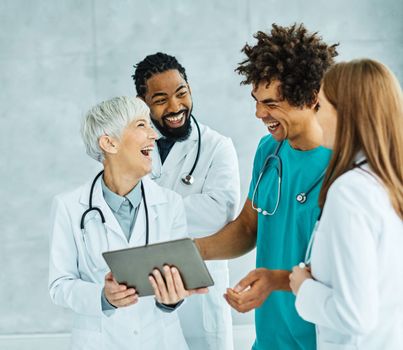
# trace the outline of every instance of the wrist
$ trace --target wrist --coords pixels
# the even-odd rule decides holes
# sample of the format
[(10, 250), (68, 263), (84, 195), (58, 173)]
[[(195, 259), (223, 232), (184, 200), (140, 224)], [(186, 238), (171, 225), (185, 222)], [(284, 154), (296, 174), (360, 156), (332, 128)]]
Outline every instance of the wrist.
[(273, 283), (273, 290), (284, 291), (291, 291), (291, 289), (289, 283), (289, 277), (290, 271), (286, 270), (270, 270), (271, 272)]

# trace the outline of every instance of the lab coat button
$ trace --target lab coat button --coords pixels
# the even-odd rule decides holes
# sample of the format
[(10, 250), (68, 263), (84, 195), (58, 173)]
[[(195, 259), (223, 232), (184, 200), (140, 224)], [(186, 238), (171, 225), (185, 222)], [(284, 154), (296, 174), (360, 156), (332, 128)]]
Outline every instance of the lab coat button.
[(133, 330), (133, 334), (136, 335), (138, 335), (138, 331), (137, 330)]

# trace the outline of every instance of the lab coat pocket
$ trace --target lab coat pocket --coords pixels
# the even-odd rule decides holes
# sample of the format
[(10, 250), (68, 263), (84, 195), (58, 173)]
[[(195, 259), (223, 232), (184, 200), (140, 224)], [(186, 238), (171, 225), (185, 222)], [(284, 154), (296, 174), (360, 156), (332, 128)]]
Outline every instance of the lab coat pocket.
[(226, 288), (229, 284), (228, 275), (228, 269), (222, 269), (220, 270), (210, 271), (215, 282), (215, 285), (209, 288), (209, 293), (202, 296), (203, 324), (205, 331), (210, 332), (216, 332), (223, 331), (227, 323), (231, 323), (231, 312), (223, 297)]

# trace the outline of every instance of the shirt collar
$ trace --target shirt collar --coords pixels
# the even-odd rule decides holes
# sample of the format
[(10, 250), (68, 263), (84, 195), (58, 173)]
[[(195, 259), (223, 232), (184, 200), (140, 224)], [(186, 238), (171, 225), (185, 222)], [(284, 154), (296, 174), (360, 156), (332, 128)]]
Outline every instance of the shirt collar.
[(132, 206), (135, 208), (140, 204), (142, 198), (141, 191), (141, 181), (125, 196), (121, 196), (115, 193), (108, 188), (104, 182), (102, 177), (101, 182), (102, 190), (104, 198), (109, 207), (115, 212), (118, 212), (125, 199), (128, 199)]

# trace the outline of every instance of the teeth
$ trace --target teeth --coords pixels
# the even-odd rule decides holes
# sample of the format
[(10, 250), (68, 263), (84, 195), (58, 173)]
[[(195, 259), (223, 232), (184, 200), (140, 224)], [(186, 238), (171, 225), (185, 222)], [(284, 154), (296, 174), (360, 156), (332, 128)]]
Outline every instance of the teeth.
[(152, 151), (154, 147), (149, 146), (144, 148), (143, 147), (142, 151), (148, 151), (146, 152)]
[(277, 122), (270, 122), (266, 123), (266, 126), (270, 128), (269, 129), (273, 130), (274, 129), (280, 125), (280, 123), (276, 121)]
[(181, 120), (184, 114), (183, 112), (178, 116), (174, 117), (170, 117), (166, 118), (168, 121), (172, 122), (176, 122)]

